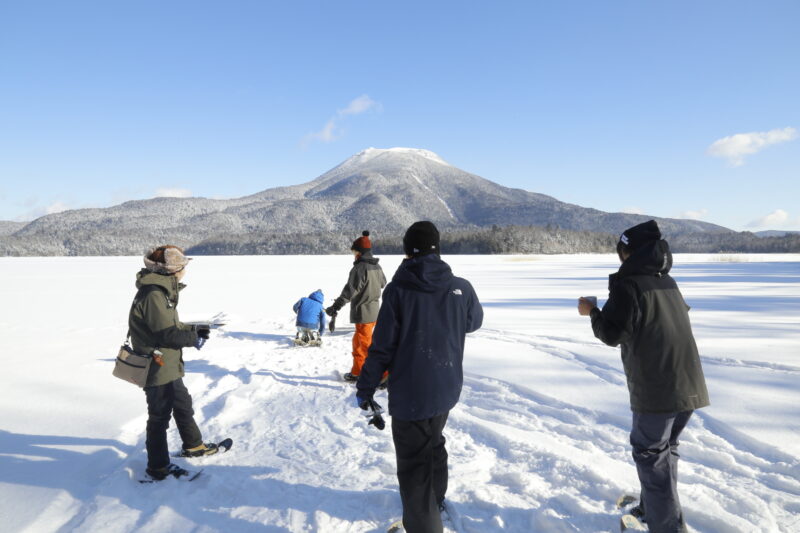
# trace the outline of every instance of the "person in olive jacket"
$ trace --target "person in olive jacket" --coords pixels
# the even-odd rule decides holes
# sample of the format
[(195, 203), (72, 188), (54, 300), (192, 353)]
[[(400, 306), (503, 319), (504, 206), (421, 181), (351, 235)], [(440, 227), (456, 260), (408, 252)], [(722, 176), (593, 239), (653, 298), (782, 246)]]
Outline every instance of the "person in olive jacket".
[(403, 509), (403, 529), (410, 533), (441, 533), (443, 529), (440, 512), (444, 507), (448, 481), (448, 459), (443, 432), (450, 411), (458, 402), (463, 384), (463, 359), (466, 334), (480, 329), (483, 319), (483, 310), (475, 291), (467, 280), (454, 276), (450, 266), (440, 258), (440, 237), (437, 227), (429, 221), (418, 221), (408, 228), (402, 240), (406, 257), (384, 292), (372, 345), (357, 384), (357, 404), (362, 410), (381, 409), (372, 398), (384, 374), (388, 370), (389, 413), (392, 417), (392, 431), (396, 454), (398, 479)]
[(621, 356), (627, 380), (633, 417), (630, 439), (641, 487), (640, 504), (631, 512), (646, 522), (651, 532), (679, 532), (687, 531), (677, 492), (678, 438), (695, 410), (709, 405), (709, 398), (698, 352), (688, 314), (689, 309), (674, 279), (669, 275), (673, 259), (667, 241), (663, 240), (657, 223), (651, 220), (628, 229), (621, 236), (616, 249), (623, 265), (609, 279), (609, 297), (602, 310), (587, 299), (579, 299), (579, 314), (590, 317), (595, 336), (609, 346), (621, 346)]
[(131, 307), (129, 315), (130, 338), (133, 350), (137, 353), (154, 356), (144, 389), (148, 408), (148, 418), (146, 430), (146, 446), (148, 458), (147, 473), (152, 479), (161, 480), (170, 475), (177, 477), (187, 475), (186, 471), (171, 463), (167, 440), (167, 430), (170, 418), (174, 417), (183, 445), (182, 455), (191, 457), (209, 455), (217, 451), (215, 444), (204, 444), (201, 434), (193, 417), (192, 399), (183, 383), (184, 367), (182, 348), (189, 347), (201, 348), (210, 335), (207, 327), (194, 327), (180, 322), (177, 311), (179, 293), (185, 286), (181, 282), (190, 259), (184, 256), (183, 251), (175, 246), (167, 245), (152, 249), (144, 257), (145, 268), (137, 274), (136, 286), (138, 290)]
[(379, 263), (379, 259), (372, 256), (371, 244), (369, 231), (363, 231), (361, 236), (354, 241), (351, 247), (355, 260), (348, 276), (348, 280), (339, 297), (335, 299), (333, 304), (324, 311), (330, 316), (335, 316), (346, 303), (350, 301), (350, 322), (355, 324), (355, 332), (352, 342), (352, 351), (353, 363), (350, 371), (343, 376), (346, 381), (356, 381), (359, 376), (370, 346), (372, 342), (372, 336), (378, 314), (382, 289), (386, 284), (386, 279)]

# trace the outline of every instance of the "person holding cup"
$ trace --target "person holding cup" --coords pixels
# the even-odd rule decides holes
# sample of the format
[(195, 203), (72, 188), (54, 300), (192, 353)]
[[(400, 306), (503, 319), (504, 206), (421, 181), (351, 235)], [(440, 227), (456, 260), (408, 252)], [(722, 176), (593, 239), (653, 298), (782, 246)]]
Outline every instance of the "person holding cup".
[(609, 277), (609, 298), (601, 310), (590, 297), (581, 297), (578, 302), (579, 315), (590, 317), (595, 336), (609, 346), (621, 346), (621, 355), (629, 389), (632, 418), (631, 442), (641, 488), (639, 504), (631, 513), (646, 522), (651, 532), (684, 532), (686, 527), (677, 492), (678, 438), (695, 410), (709, 405), (709, 397), (699, 356), (688, 314), (689, 309), (674, 279), (669, 275), (673, 262), (672, 254), (655, 221), (651, 220), (623, 231), (617, 246), (617, 253), (622, 263), (618, 271)]

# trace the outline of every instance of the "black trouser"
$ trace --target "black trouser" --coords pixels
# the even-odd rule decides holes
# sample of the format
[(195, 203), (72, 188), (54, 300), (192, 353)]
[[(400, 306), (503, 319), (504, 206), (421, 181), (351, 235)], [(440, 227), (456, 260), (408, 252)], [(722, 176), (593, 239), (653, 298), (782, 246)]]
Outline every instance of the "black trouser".
[(641, 502), (649, 531), (656, 533), (673, 533), (686, 531), (677, 489), (678, 438), (694, 411), (658, 414), (633, 413), (633, 421), (630, 439), (633, 449), (633, 458), (636, 464), (641, 487)]
[(397, 461), (397, 472), (403, 509), (403, 527), (409, 533), (441, 533), (443, 529), (438, 504), (444, 500), (448, 482), (447, 460), (448, 456), (445, 446), (445, 438), (442, 434), (449, 413), (445, 413), (429, 419), (417, 421), (403, 421), (392, 417), (392, 429)]
[(169, 465), (170, 458), (167, 440), (167, 431), (171, 415), (174, 418), (185, 449), (192, 448), (202, 444), (202, 436), (193, 417), (192, 399), (181, 378), (164, 385), (154, 386), (145, 388), (148, 410), (148, 418), (146, 432), (146, 446), (148, 457), (148, 468), (153, 469), (163, 468)]

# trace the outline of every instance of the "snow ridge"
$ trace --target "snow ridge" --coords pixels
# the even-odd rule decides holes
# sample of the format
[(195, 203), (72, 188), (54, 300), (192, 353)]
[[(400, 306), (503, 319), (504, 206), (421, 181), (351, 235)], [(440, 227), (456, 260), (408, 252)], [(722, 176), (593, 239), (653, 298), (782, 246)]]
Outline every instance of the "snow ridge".
[(440, 203), (444, 206), (450, 216), (453, 220), (457, 220), (453, 212), (449, 206), (446, 201), (433, 191), (425, 184), (424, 184), (417, 174), (412, 174), (415, 180), (424, 188), (436, 197)]
[(385, 149), (381, 149), (370, 147), (349, 158), (345, 163), (362, 164), (381, 155), (389, 153), (403, 155), (412, 155), (424, 158), (439, 164), (451, 166), (437, 154), (428, 150), (417, 148), (396, 147)]

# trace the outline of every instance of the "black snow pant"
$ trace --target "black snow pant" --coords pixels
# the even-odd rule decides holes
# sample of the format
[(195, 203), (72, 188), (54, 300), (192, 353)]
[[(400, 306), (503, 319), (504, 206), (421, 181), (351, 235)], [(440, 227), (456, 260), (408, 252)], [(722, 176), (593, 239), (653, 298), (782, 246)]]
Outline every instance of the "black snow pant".
[(157, 469), (167, 467), (170, 463), (170, 457), (167, 439), (167, 434), (170, 418), (174, 418), (185, 449), (199, 446), (203, 443), (201, 433), (193, 417), (192, 399), (181, 378), (167, 384), (145, 388), (148, 410), (148, 418), (146, 430), (146, 446), (148, 457), (148, 469)]
[(443, 529), (438, 504), (444, 501), (448, 483), (448, 456), (445, 446), (445, 438), (442, 434), (449, 412), (428, 419), (416, 421), (403, 421), (392, 417), (392, 429), (397, 461), (397, 472), (403, 509), (403, 527), (407, 533), (442, 533)]
[(694, 411), (658, 414), (634, 413), (630, 441), (633, 447), (633, 458), (636, 464), (641, 487), (641, 503), (649, 530), (654, 533), (673, 533), (686, 531), (677, 489), (678, 447), (678, 438)]

